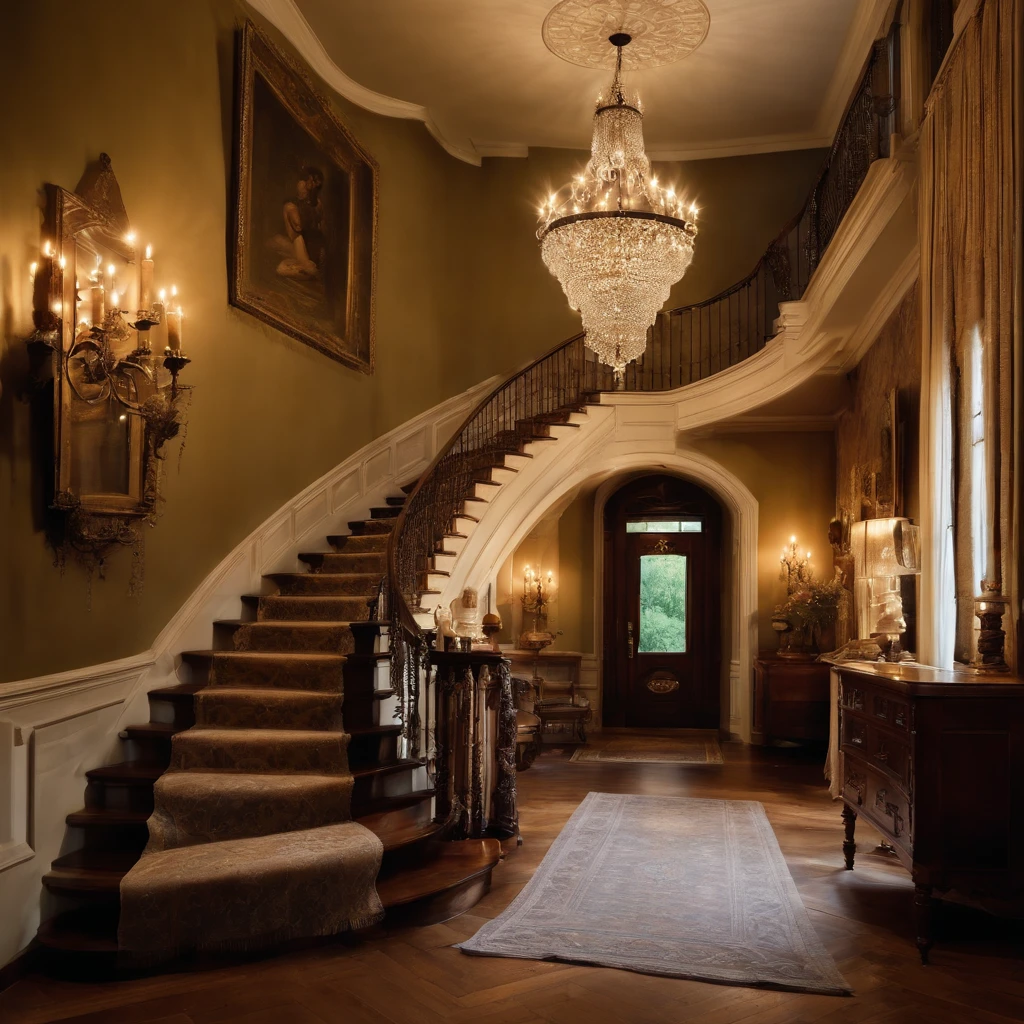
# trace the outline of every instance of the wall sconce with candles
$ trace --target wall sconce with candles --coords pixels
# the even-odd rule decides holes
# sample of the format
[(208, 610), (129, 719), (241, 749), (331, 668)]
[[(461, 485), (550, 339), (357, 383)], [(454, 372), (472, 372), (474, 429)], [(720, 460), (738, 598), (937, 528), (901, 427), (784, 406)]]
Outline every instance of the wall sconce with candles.
[(102, 576), (106, 555), (115, 546), (131, 546), (137, 555), (133, 589), (141, 582), (141, 523), (154, 523), (159, 500), (159, 479), (164, 445), (183, 430), (186, 389), (178, 377), (191, 360), (182, 351), (183, 315), (176, 289), (155, 291), (155, 264), (151, 245), (137, 261), (135, 238), (107, 154), (87, 168), (74, 193), (48, 183), (41, 257), (30, 266), (35, 331), (28, 340), (31, 371), (38, 395), (48, 395), (52, 386), (54, 473), (48, 504), (55, 516), (51, 537), (61, 557), (69, 550)]
[(901, 636), (906, 631), (899, 577), (920, 573), (918, 528), (905, 518), (892, 517), (855, 522), (851, 527), (851, 548), (854, 560), (855, 594), (859, 637), (877, 639), (888, 661), (913, 661), (914, 655), (901, 649)]
[(806, 549), (801, 556), (794, 534), (788, 546), (783, 548), (780, 557), (780, 578), (786, 585), (786, 600), (775, 608), (771, 624), (779, 638), (779, 656), (785, 658), (812, 660), (818, 655), (822, 632), (834, 623), (843, 591), (840, 572), (837, 568), (830, 580), (818, 579), (810, 565), (811, 551)]
[(534, 616), (533, 630), (522, 632), (518, 642), (519, 649), (539, 651), (553, 642), (556, 636), (547, 630), (547, 608), (555, 589), (554, 577), (552, 571), (537, 571), (527, 564), (524, 569), (522, 594), (520, 600), (525, 615), (530, 614)]

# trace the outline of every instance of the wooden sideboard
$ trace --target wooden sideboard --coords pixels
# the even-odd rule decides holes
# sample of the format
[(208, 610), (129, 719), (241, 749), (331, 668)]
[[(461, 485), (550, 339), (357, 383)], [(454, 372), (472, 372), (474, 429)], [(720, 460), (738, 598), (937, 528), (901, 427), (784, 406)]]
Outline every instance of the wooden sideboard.
[(784, 658), (763, 651), (754, 664), (754, 715), (753, 732), (761, 734), (761, 742), (766, 745), (776, 739), (809, 741), (824, 744), (828, 742), (830, 701), (829, 682), (829, 664)]
[(971, 899), (992, 900), (1018, 909), (1024, 900), (1024, 681), (1012, 677), (949, 672), (912, 664), (854, 663), (836, 666), (839, 679), (838, 720), (845, 838), (843, 848), (847, 869), (854, 869), (856, 819), (863, 814), (892, 846), (914, 881), (917, 946), (925, 964), (932, 941), (931, 920), (933, 892), (955, 891)]

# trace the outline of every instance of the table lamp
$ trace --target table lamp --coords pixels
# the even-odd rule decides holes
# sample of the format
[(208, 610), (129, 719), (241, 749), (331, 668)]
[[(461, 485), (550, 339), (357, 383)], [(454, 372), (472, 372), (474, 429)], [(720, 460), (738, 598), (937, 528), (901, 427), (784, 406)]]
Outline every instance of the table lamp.
[(900, 637), (906, 630), (899, 576), (920, 574), (918, 528), (905, 518), (895, 517), (860, 521), (851, 525), (851, 549), (854, 560), (854, 574), (859, 638), (876, 638), (888, 661), (913, 660), (913, 656), (902, 649)]

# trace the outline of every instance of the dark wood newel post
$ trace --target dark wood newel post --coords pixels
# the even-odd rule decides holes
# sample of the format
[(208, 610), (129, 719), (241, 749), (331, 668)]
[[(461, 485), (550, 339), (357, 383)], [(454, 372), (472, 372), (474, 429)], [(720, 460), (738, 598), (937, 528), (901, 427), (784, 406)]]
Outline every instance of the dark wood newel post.
[[(448, 823), (451, 839), (518, 836), (515, 757), (516, 743), (516, 716), (509, 661), (492, 652), (444, 652), (430, 651), (430, 664), (435, 668), (435, 820)], [(496, 712), (493, 731), (489, 725), (488, 712)]]

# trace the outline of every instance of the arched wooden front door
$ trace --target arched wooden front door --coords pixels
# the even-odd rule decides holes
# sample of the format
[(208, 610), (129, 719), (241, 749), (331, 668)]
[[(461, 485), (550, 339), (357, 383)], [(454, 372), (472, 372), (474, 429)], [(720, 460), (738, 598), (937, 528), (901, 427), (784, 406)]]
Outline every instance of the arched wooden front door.
[(721, 507), (709, 493), (694, 483), (675, 477), (659, 475), (635, 479), (615, 493), (606, 505), (604, 519), (604, 607), (603, 672), (604, 721), (605, 726), (665, 728), (719, 728), (721, 644)]

